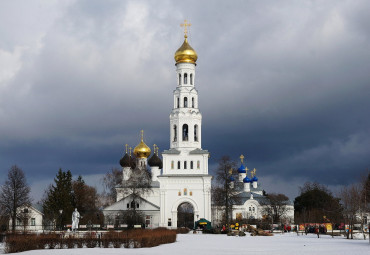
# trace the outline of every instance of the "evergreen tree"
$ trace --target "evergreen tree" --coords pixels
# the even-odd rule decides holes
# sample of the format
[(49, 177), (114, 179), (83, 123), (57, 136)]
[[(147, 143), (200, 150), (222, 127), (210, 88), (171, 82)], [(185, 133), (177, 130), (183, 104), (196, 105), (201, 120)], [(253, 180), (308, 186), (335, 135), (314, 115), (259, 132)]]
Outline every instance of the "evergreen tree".
[[(56, 222), (58, 226), (64, 225), (71, 222), (71, 216), (74, 209), (75, 202), (74, 199), (74, 195), (72, 191), (72, 175), (70, 171), (64, 172), (60, 168), (54, 180), (54, 184), (50, 186), (45, 192), (43, 203), (43, 207), (44, 213), (46, 220), (52, 221)], [(60, 216), (60, 210), (63, 210), (63, 212)]]
[(333, 196), (333, 194), (324, 186), (317, 183), (306, 182), (302, 188), (299, 196), (295, 198), (294, 204), (295, 214), (295, 221), (298, 222), (319, 222), (319, 223), (327, 221), (334, 222), (338, 222), (342, 217), (342, 208), (340, 204), (340, 199)]
[(80, 221), (80, 224), (93, 224), (102, 223), (103, 218), (97, 207), (97, 201), (98, 197), (97, 192), (95, 188), (86, 184), (82, 177), (83, 176), (79, 176), (76, 181), (73, 181), (72, 186), (74, 192), (75, 202), (75, 206), (83, 217)]

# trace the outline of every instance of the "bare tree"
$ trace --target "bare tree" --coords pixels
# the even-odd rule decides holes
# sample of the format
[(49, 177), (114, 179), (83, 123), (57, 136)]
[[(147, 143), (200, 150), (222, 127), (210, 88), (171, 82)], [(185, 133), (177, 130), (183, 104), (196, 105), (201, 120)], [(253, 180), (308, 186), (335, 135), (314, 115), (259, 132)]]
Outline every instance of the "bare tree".
[(112, 168), (111, 171), (107, 172), (103, 178), (102, 177), (102, 182), (104, 186), (105, 190), (104, 191), (100, 196), (102, 207), (104, 207), (111, 204), (116, 201), (116, 197), (117, 195), (116, 190), (116, 186), (121, 184), (122, 180), (122, 172), (120, 169), (116, 168)]
[(272, 193), (268, 194), (263, 202), (261, 202), (261, 205), (263, 205), (263, 213), (271, 218), (273, 222), (277, 223), (281, 221), (281, 219), (285, 217), (288, 210), (289, 200), (289, 199), (286, 195), (282, 194)]
[(361, 200), (362, 190), (359, 184), (352, 184), (351, 186), (343, 188), (340, 193), (344, 211), (344, 215), (346, 222), (349, 226), (349, 230), (347, 233), (347, 239), (351, 238), (352, 240), (353, 238), (353, 234), (354, 224), (356, 223), (357, 219), (357, 215), (361, 215), (362, 210), (362, 206)]
[(215, 206), (224, 208), (224, 223), (229, 225), (232, 215), (233, 206), (240, 202), (240, 198), (237, 196), (236, 192), (231, 183), (233, 178), (236, 172), (236, 163), (231, 160), (229, 156), (223, 156), (219, 161), (219, 165), (216, 171), (216, 183), (212, 189), (212, 199)]
[(12, 231), (15, 231), (16, 225), (16, 221), (18, 214), (19, 210), (16, 209), (29, 205), (31, 202), (29, 195), (30, 191), (30, 187), (28, 185), (23, 171), (17, 165), (13, 165), (8, 172), (8, 178), (5, 182), (1, 187), (0, 192), (0, 206), (5, 214), (11, 218), (12, 222)]

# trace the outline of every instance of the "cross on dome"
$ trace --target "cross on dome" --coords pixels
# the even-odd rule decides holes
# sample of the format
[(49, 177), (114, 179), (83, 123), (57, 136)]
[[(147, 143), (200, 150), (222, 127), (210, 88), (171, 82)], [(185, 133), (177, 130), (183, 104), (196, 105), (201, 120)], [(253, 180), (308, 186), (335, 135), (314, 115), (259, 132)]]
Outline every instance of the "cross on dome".
[(185, 19), (183, 24), (180, 24), (181, 27), (184, 27), (184, 37), (187, 37), (188, 31), (188, 27), (192, 26), (191, 25), (191, 23), (188, 23), (186, 19)]
[(245, 157), (244, 156), (244, 155), (241, 155), (240, 158), (242, 165)]

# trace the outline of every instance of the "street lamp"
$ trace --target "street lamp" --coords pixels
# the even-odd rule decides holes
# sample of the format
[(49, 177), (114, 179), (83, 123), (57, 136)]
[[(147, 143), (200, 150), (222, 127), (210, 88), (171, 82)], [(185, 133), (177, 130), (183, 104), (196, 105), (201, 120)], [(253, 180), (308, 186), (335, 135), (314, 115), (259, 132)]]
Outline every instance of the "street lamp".
[(61, 209), (59, 210), (60, 218), (60, 232), (62, 229), (62, 225), (63, 227), (62, 222), (62, 217), (63, 209)]

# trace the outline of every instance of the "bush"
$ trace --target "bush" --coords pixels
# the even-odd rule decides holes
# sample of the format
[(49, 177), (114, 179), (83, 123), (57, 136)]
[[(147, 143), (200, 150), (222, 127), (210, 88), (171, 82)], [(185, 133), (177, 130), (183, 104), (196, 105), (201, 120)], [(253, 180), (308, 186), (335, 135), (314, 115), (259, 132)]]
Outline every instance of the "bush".
[(180, 227), (182, 228), (177, 228), (176, 231), (177, 234), (186, 234), (190, 232), (190, 229), (185, 227)]
[[(81, 247), (93, 248), (97, 246), (99, 240), (95, 234), (91, 233), (88, 233), (84, 236), (77, 237), (73, 235), (67, 236), (56, 234), (10, 234), (6, 236), (5, 247), (5, 252), (8, 253), (20, 252), (29, 250), (63, 248), (83, 248)], [(110, 247), (119, 248), (123, 246), (126, 248), (135, 248), (152, 247), (167, 243), (175, 242), (177, 234), (176, 231), (162, 228), (151, 230), (145, 230), (141, 229), (135, 230), (129, 230), (121, 232), (116, 232), (112, 231), (102, 234), (101, 239), (102, 247), (106, 248)]]

